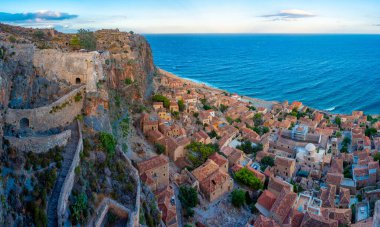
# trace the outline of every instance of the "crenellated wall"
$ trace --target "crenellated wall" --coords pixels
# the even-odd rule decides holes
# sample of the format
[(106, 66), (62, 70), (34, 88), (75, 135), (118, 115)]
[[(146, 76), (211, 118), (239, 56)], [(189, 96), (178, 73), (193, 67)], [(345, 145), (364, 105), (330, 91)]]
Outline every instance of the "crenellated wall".
[[(35, 131), (43, 131), (48, 130), (52, 128), (61, 127), (65, 126), (69, 124), (74, 120), (76, 116), (80, 115), (82, 111), (85, 94), (85, 85), (74, 90), (62, 97), (58, 100), (50, 105), (38, 108), (32, 109), (7, 109), (5, 117), (5, 123), (12, 125), (17, 129), (20, 129), (23, 125), (30, 128)], [(80, 97), (79, 96), (80, 94), (81, 98), (76, 100), (76, 96)]]
[(66, 130), (61, 133), (53, 135), (47, 136), (43, 136), (29, 137), (19, 138), (15, 137), (5, 136), (5, 140), (9, 142), (10, 146), (15, 148), (19, 151), (25, 152), (44, 153), (48, 151), (56, 146), (64, 146), (67, 144), (68, 140), (71, 136), (71, 130)]
[(67, 210), (68, 199), (71, 193), (73, 187), (75, 176), (75, 168), (79, 165), (80, 159), (80, 154), (83, 150), (83, 142), (82, 131), (82, 127), (79, 121), (77, 119), (79, 137), (74, 157), (71, 164), (68, 174), (67, 174), (61, 190), (61, 192), (58, 201), (57, 212), (58, 222), (58, 226), (63, 226), (65, 219), (66, 210)]
[(100, 53), (96, 51), (90, 52), (65, 52), (54, 49), (44, 49), (42, 50), (36, 49), (33, 58), (33, 63), (39, 75), (43, 76), (50, 80), (64, 80), (73, 85), (82, 83), (87, 85), (87, 91), (91, 92), (97, 90), (97, 82), (104, 79), (103, 64), (105, 60), (108, 56), (108, 52)]

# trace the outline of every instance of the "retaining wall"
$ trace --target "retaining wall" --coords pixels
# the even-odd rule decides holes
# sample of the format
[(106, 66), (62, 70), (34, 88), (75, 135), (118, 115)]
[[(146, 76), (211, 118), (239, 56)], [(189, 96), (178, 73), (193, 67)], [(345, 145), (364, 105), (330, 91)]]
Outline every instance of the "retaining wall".
[(138, 170), (133, 166), (130, 160), (127, 156), (123, 151), (119, 145), (117, 148), (119, 152), (121, 152), (126, 162), (126, 166), (131, 170), (131, 174), (137, 184), (135, 206), (133, 211), (131, 211), (127, 226), (130, 227), (136, 227), (140, 226), (139, 222), (140, 208), (141, 184)]
[(73, 187), (75, 176), (75, 169), (78, 165), (80, 161), (80, 154), (83, 150), (83, 149), (82, 127), (79, 121), (77, 120), (79, 134), (79, 138), (74, 157), (71, 164), (68, 174), (67, 174), (61, 190), (61, 192), (59, 196), (57, 208), (58, 226), (63, 226), (66, 219), (65, 215), (67, 209), (68, 199), (71, 193)]
[[(85, 85), (78, 88), (65, 95), (55, 102), (47, 106), (31, 109), (6, 109), (5, 121), (6, 123), (14, 126), (18, 129), (20, 129), (22, 125), (21, 120), (23, 119), (27, 119), (30, 128), (36, 131), (43, 131), (58, 127), (63, 127), (69, 124), (74, 120), (76, 116), (82, 113), (83, 104), (85, 96)], [(79, 100), (75, 100), (75, 98), (80, 92), (82, 98)]]
[(122, 205), (114, 200), (109, 198), (105, 198), (99, 206), (95, 214), (95, 218), (91, 224), (91, 226), (100, 227), (101, 227), (105, 217), (106, 217), (107, 213), (111, 210), (119, 217), (124, 218), (128, 218), (131, 211), (126, 207)]
[(30, 137), (20, 138), (15, 137), (5, 136), (5, 140), (9, 141), (10, 145), (10, 146), (15, 148), (19, 151), (25, 152), (44, 153), (48, 151), (56, 146), (64, 146), (67, 144), (68, 140), (71, 136), (71, 130), (67, 130), (63, 132), (58, 134), (47, 136)]

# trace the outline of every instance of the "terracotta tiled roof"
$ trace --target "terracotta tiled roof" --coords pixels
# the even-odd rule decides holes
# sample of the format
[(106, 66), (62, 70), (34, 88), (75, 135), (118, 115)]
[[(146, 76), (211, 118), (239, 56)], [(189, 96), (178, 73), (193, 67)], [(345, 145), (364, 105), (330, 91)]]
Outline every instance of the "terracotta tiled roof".
[(341, 173), (328, 173), (326, 179), (326, 183), (327, 183), (335, 185), (340, 185), (340, 184), (343, 179), (343, 174)]
[(171, 200), (172, 196), (174, 196), (174, 192), (170, 185), (165, 188), (155, 193), (156, 194), (156, 198), (158, 205), (159, 208), (162, 212), (162, 217), (163, 221), (168, 225), (170, 223), (175, 223), (177, 222), (176, 217), (176, 208), (175, 204), (172, 204), (170, 200)]
[(277, 198), (270, 211), (277, 216), (281, 224), (282, 223), (288, 215), (289, 212), (291, 208), (295, 202), (297, 198), (297, 194), (293, 192), (286, 189), (283, 189)]
[(213, 160), (209, 159), (206, 162), (194, 170), (193, 169), (192, 173), (197, 179), (200, 182), (210, 175), (211, 174), (215, 172), (215, 171), (219, 169), (219, 167)]
[(300, 226), (304, 216), (304, 213), (298, 211), (297, 209), (293, 208), (290, 211), (283, 224), (285, 225), (283, 226), (294, 227), (298, 227)]
[(200, 182), (200, 187), (202, 190), (203, 191), (210, 193), (214, 192), (215, 190), (227, 181), (230, 181), (231, 179), (231, 178), (226, 172), (222, 171), (219, 169), (218, 169), (210, 175), (206, 176), (208, 177), (201, 181)]
[(259, 216), (256, 220), (254, 224), (255, 227), (279, 227), (279, 225), (272, 219), (266, 217), (262, 215), (259, 215)]
[(269, 190), (276, 195), (279, 195), (280, 193), (284, 188), (290, 191), (292, 191), (293, 187), (291, 184), (289, 184), (281, 179), (276, 177), (271, 176), (269, 182), (268, 186), (268, 190)]
[(334, 207), (335, 205), (336, 187), (337, 186), (329, 184), (327, 189), (322, 188), (321, 190), (321, 194), (320, 198), (322, 201), (323, 208), (324, 207)]
[(343, 159), (339, 158), (333, 158), (331, 161), (331, 167), (329, 171), (329, 172), (342, 173), (343, 173)]
[(340, 199), (339, 205), (345, 207), (347, 207), (349, 205), (350, 201), (350, 190), (342, 187), (340, 187), (340, 191), (339, 195)]
[(269, 190), (265, 190), (260, 196), (257, 201), (258, 204), (265, 208), (265, 209), (269, 211), (272, 207), (276, 200), (276, 196), (271, 192)]
[(225, 165), (228, 161), (226, 158), (216, 152), (210, 156), (209, 159), (213, 160), (215, 163), (221, 167), (221, 166)]
[(309, 227), (313, 226), (326, 227), (338, 227), (338, 222), (335, 220), (325, 218), (322, 216), (316, 215), (312, 213), (307, 212), (305, 215), (301, 224), (301, 227)]
[(141, 174), (147, 171), (147, 170), (154, 169), (163, 165), (165, 165), (169, 163), (167, 157), (163, 155), (157, 155), (159, 156), (155, 156), (149, 159), (138, 163), (137, 166), (138, 169), (140, 173)]

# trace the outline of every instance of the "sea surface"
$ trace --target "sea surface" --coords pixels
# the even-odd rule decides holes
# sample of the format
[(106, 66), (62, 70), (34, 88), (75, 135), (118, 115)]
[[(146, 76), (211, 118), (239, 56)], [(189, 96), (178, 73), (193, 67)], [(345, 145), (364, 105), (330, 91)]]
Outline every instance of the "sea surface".
[(336, 113), (349, 113), (353, 110), (362, 110), (369, 114), (380, 114), (380, 35), (274, 35), (266, 34), (255, 35), (249, 34), (229, 35), (218, 35), (210, 34), (204, 35), (194, 34), (166, 35), (145, 35), (153, 51), (154, 61), (157, 66), (176, 75), (235, 93), (261, 99), (281, 101), (285, 100), (292, 101), (298, 100), (311, 107)]

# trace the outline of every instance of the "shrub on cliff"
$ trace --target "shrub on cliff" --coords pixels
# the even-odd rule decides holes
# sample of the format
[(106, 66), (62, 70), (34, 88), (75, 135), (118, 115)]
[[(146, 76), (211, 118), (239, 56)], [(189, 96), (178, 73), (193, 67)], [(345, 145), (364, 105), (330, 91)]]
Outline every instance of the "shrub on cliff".
[(96, 38), (94, 34), (94, 33), (89, 30), (83, 29), (79, 29), (78, 32), (79, 39), (80, 45), (80, 47), (84, 49), (89, 50), (91, 51), (96, 49)]
[(115, 153), (116, 145), (116, 139), (110, 134), (105, 132), (101, 132), (100, 135), (100, 139), (102, 146), (107, 152), (108, 154), (113, 155)]

